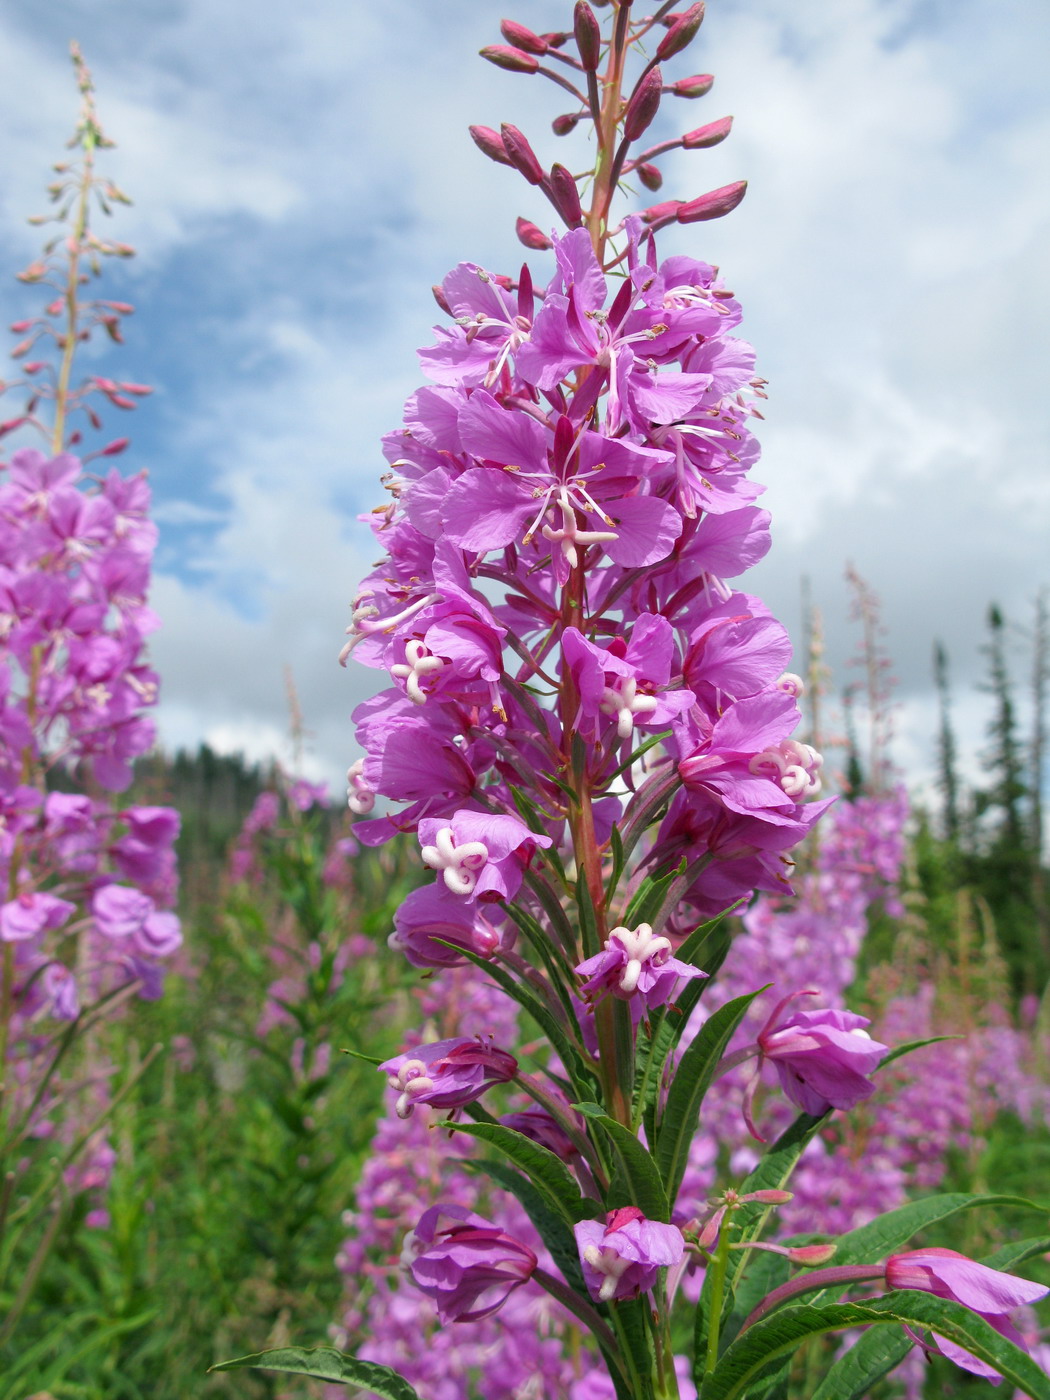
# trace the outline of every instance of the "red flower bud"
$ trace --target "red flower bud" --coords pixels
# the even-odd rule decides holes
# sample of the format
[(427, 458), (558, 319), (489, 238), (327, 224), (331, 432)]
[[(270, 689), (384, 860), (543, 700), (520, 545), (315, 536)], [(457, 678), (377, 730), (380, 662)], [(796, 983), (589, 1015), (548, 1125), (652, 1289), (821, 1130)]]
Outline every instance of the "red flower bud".
[(126, 450), (130, 442), (130, 438), (121, 438), (112, 441), (97, 454), (101, 456), (113, 456), (118, 455)]
[(635, 89), (628, 104), (624, 120), (624, 136), (629, 141), (634, 141), (649, 127), (657, 112), (662, 91), (662, 75), (659, 67), (654, 67), (642, 80)]
[(677, 221), (684, 224), (718, 218), (727, 214), (737, 207), (743, 198), (747, 187), (747, 181), (740, 181), (707, 193), (681, 205), (677, 214)]
[(550, 249), (553, 245), (551, 239), (535, 224), (519, 216), (516, 221), (516, 232), (519, 239), (525, 247), (535, 251), (542, 251)]
[(574, 13), (574, 35), (584, 71), (593, 72), (597, 70), (600, 60), (601, 34), (599, 23), (587, 0), (577, 0)]
[(713, 75), (707, 74), (699, 74), (678, 80), (671, 86), (670, 90), (674, 95), (687, 98), (697, 98), (706, 95), (710, 90), (714, 81)]
[(550, 178), (551, 199), (558, 213), (570, 228), (578, 227), (582, 221), (582, 209), (577, 184), (570, 171), (562, 164), (556, 164), (551, 167)]
[(642, 185), (650, 191), (655, 192), (661, 188), (663, 181), (662, 173), (655, 165), (647, 163), (636, 166), (636, 172)]
[(453, 313), (442, 288), (439, 284), (432, 285), (432, 292), (437, 303), (442, 311), (451, 316)]
[(730, 115), (687, 133), (682, 139), (682, 147), (687, 150), (707, 148), (717, 145), (727, 137), (732, 127), (733, 119)]
[(692, 41), (704, 19), (705, 7), (703, 0), (697, 0), (684, 14), (677, 16), (658, 46), (656, 56), (658, 62), (663, 62), (680, 52)]
[(659, 227), (668, 222), (675, 221), (679, 210), (683, 207), (683, 202), (679, 200), (669, 200), (641, 211), (641, 217), (647, 225)]
[(477, 147), (487, 156), (495, 162), (507, 165), (511, 164), (503, 145), (500, 135), (492, 129), (484, 126), (476, 125), (468, 128), (470, 134)]
[(3, 436), (23, 425), (27, 420), (25, 416), (20, 416), (0, 423), (0, 436)]
[(551, 123), (554, 134), (558, 136), (566, 136), (574, 130), (580, 119), (580, 113), (571, 113), (558, 116)]
[(787, 1251), (788, 1258), (791, 1262), (805, 1266), (812, 1267), (827, 1263), (834, 1255), (837, 1248), (836, 1244), (831, 1243), (822, 1245), (817, 1244), (805, 1246), (789, 1247)]
[(527, 139), (519, 129), (510, 124), (501, 124), (501, 134), (503, 147), (511, 165), (518, 170), (530, 184), (539, 185), (545, 182), (545, 173)]
[(535, 73), (539, 65), (537, 59), (532, 55), (516, 48), (500, 45), (486, 46), (480, 50), (480, 56), (505, 70), (524, 73)]
[(529, 54), (542, 55), (548, 51), (549, 45), (544, 37), (536, 34), (522, 25), (514, 21), (504, 19), (500, 25), (501, 33), (508, 44)]
[(12, 333), (17, 334), (24, 334), (31, 327), (33, 323), (31, 319), (27, 319), (12, 323), (9, 328)]

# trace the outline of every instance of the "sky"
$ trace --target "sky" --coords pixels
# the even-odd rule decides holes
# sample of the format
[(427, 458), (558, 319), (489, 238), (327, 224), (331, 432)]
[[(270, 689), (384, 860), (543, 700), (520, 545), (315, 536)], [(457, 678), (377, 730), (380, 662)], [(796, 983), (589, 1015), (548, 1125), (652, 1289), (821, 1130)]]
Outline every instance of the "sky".
[[(152, 601), (164, 623), (151, 648), (164, 685), (158, 715), (162, 743), (288, 757), (290, 673), (307, 728), (307, 772), (333, 782), (357, 755), (349, 712), (375, 685), (375, 673), (335, 664), (355, 587), (376, 553), (357, 516), (381, 501), (379, 436), (399, 424), (403, 400), (421, 381), (414, 354), (440, 318), (429, 288), (460, 260), (514, 273), (525, 255), (513, 233), (517, 214), (550, 227), (550, 209), (518, 176), (483, 159), (465, 132), (469, 123), (521, 126), (545, 161), (585, 164), (580, 139), (550, 133), (564, 95), (542, 79), (505, 74), (477, 57), (506, 14), (538, 31), (570, 26), (570, 0), (521, 0), (509, 11), (486, 0), (307, 0), (288, 7), (244, 0), (0, 0), (0, 129), (5, 134), (0, 223), (12, 275), (35, 253), (40, 232), (26, 226), (76, 116), (67, 44), (77, 38), (95, 75), (102, 124), (117, 143), (104, 168), (135, 201), (111, 227), (139, 256), (116, 270), (109, 289), (137, 305), (122, 349), (97, 360), (99, 372), (155, 384), (155, 393), (133, 417), (106, 426), (134, 439), (123, 466), (149, 469), (161, 531)], [(898, 688), (897, 761), (907, 779), (929, 783), (937, 718), (929, 655), (936, 638), (950, 653), (955, 717), (967, 770), (977, 782), (989, 700), (980, 690), (987, 605), (996, 601), (1012, 624), (1012, 660), (1023, 687), (1034, 598), (1050, 581), (1046, 327), (1050, 322), (1050, 6), (1037, 0), (710, 0), (700, 37), (672, 73), (714, 72), (712, 93), (697, 102), (664, 101), (654, 131), (661, 138), (733, 113), (733, 135), (718, 148), (664, 159), (664, 196), (685, 198), (745, 177), (749, 195), (727, 220), (666, 231), (659, 248), (716, 262), (739, 299), (771, 394), (758, 469), (774, 524), (773, 551), (746, 581), (802, 640), (802, 579), (823, 617), (836, 688), (854, 679), (845, 568), (852, 563), (880, 597)], [(36, 311), (31, 290), (0, 276), (0, 313), (13, 320)], [(543, 255), (528, 255), (537, 282), (550, 276)]]

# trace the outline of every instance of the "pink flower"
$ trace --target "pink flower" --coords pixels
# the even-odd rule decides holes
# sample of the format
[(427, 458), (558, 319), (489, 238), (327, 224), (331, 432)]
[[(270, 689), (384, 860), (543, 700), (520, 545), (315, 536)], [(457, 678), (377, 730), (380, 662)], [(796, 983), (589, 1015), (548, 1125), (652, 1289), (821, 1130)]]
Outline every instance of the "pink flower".
[(493, 1083), (509, 1082), (516, 1074), (518, 1067), (515, 1057), (481, 1038), (458, 1037), (416, 1047), (381, 1064), (378, 1068), (388, 1073), (390, 1086), (399, 1093), (396, 1105), (397, 1116), (407, 1118), (417, 1103), (426, 1103), (440, 1109), (454, 1109), (475, 1101)]
[(819, 995), (811, 991), (797, 992), (779, 1002), (757, 1038), (762, 1058), (774, 1062), (784, 1091), (788, 1098), (805, 1112), (818, 1117), (832, 1108), (848, 1109), (871, 1095), (875, 1089), (869, 1078), (888, 1051), (888, 1047), (873, 1040), (865, 1029), (871, 1021), (852, 1012), (829, 1009), (794, 1013), (785, 1019), (780, 1019), (788, 1003), (799, 996)]
[(56, 929), (66, 922), (77, 909), (74, 904), (43, 892), (22, 894), (0, 906), (0, 939), (6, 942), (21, 942)]
[(684, 1256), (685, 1238), (677, 1226), (649, 1221), (637, 1207), (625, 1207), (608, 1213), (605, 1225), (598, 1221), (584, 1221), (573, 1226), (585, 1280), (593, 1298), (602, 1302), (632, 1298), (654, 1286), (659, 1268), (679, 1264)]
[(535, 846), (549, 847), (552, 843), (550, 836), (535, 834), (517, 817), (462, 810), (454, 813), (450, 821), (425, 817), (418, 826), (424, 864), (442, 873), (445, 885), (454, 894), (478, 898), (482, 897), (512, 899), (521, 885), (525, 866)]
[[(890, 1289), (916, 1289), (958, 1302), (978, 1313), (1006, 1338), (1027, 1352), (1024, 1339), (1010, 1320), (1009, 1313), (1019, 1307), (1032, 1304), (1047, 1296), (1050, 1290), (1046, 1287), (978, 1263), (951, 1249), (930, 1247), (891, 1256), (886, 1262), (886, 1283)], [(938, 1349), (957, 1365), (996, 1384), (1002, 1379), (1000, 1373), (965, 1349), (933, 1333)]]
[(574, 969), (577, 974), (588, 979), (581, 990), (585, 996), (593, 999), (610, 992), (622, 999), (628, 999), (637, 995), (647, 1008), (662, 1006), (669, 1000), (679, 980), (707, 976), (705, 972), (672, 957), (672, 944), (666, 937), (654, 936), (650, 925), (642, 923), (634, 931), (619, 926), (611, 931), (602, 952), (586, 960)]
[[(419, 1289), (436, 1302), (441, 1323), (479, 1321), (495, 1312), (513, 1291), (529, 1280), (537, 1265), (537, 1258), (531, 1249), (481, 1217), (453, 1204), (437, 1204), (424, 1213), (414, 1231), (407, 1236), (401, 1259)], [(456, 1223), (440, 1228), (442, 1216)]]

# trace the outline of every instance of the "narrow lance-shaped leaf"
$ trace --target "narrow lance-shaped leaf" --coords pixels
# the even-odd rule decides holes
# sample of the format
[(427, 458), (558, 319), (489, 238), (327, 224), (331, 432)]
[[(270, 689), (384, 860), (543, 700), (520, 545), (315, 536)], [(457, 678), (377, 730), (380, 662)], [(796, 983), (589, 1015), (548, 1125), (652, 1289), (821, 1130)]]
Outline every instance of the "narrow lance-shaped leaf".
[(732, 1037), (751, 1004), (764, 988), (728, 1002), (710, 1016), (682, 1057), (668, 1091), (667, 1102), (658, 1127), (655, 1157), (670, 1200), (677, 1197), (687, 1162), (689, 1146), (696, 1131), (700, 1106)]
[(216, 1364), (210, 1368), (211, 1373), (241, 1368), (251, 1368), (292, 1373), (325, 1381), (356, 1386), (389, 1400), (419, 1400), (417, 1392), (406, 1380), (386, 1365), (350, 1357), (330, 1347), (311, 1348), (284, 1347), (245, 1356)]
[(598, 1202), (585, 1199), (575, 1179), (562, 1160), (546, 1148), (505, 1125), (481, 1123), (452, 1125), (456, 1131), (478, 1138), (494, 1147), (525, 1173), (536, 1187), (570, 1224), (578, 1220), (594, 1218), (600, 1207)]
[(608, 1115), (597, 1105), (592, 1103), (581, 1103), (574, 1106), (608, 1136), (618, 1161), (622, 1183), (626, 1189), (627, 1199), (610, 1201), (610, 1206), (636, 1205), (647, 1218), (666, 1224), (670, 1219), (670, 1207), (663, 1183), (651, 1154), (633, 1133)]
[(917, 1291), (901, 1290), (867, 1302), (798, 1307), (776, 1312), (748, 1329), (726, 1350), (715, 1369), (704, 1380), (699, 1400), (737, 1400), (748, 1395), (752, 1384), (778, 1359), (793, 1352), (809, 1338), (854, 1327), (906, 1326), (928, 1329), (974, 1354), (1034, 1400), (1050, 1400), (1050, 1379), (1033, 1360), (977, 1313), (954, 1301)]

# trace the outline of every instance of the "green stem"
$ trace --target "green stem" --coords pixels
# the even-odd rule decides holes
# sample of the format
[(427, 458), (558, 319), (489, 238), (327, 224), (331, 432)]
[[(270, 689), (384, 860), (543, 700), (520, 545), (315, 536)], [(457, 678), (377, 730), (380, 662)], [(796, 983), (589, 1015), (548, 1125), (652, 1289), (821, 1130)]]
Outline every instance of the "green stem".
[(709, 1306), (709, 1325), (706, 1354), (705, 1375), (709, 1374), (714, 1370), (718, 1360), (720, 1327), (725, 1287), (726, 1274), (730, 1255), (729, 1219), (727, 1211), (727, 1218), (723, 1220), (717, 1248), (711, 1264), (711, 1292)]

